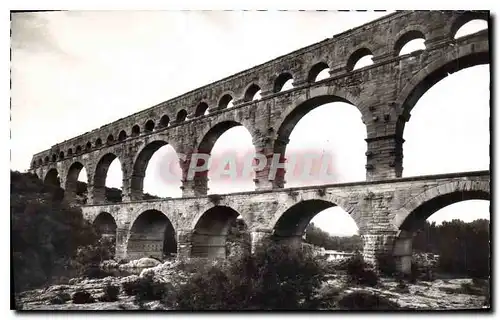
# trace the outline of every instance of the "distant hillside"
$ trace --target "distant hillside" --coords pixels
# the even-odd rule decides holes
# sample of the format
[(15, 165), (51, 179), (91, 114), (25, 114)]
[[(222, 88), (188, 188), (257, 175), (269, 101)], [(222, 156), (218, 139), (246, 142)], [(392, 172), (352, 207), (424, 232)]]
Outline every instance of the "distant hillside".
[[(107, 202), (118, 203), (122, 201), (122, 190), (116, 188), (112, 188), (106, 187), (106, 191), (105, 196)], [(87, 183), (79, 181), (77, 183), (77, 191), (76, 193), (77, 197), (76, 202), (79, 204), (85, 204), (87, 200)], [(160, 199), (162, 197), (155, 196), (144, 192), (144, 200), (156, 199)]]

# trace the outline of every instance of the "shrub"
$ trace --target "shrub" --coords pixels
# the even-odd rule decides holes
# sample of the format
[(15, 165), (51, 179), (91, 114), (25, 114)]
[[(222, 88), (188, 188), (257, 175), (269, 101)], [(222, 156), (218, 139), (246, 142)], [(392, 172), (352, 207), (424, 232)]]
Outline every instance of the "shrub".
[(141, 302), (148, 300), (160, 300), (166, 292), (166, 286), (165, 284), (155, 280), (152, 275), (147, 275), (149, 276), (137, 278), (136, 280), (130, 282), (126, 282), (121, 285), (125, 293), (130, 296), (135, 296), (136, 300)]
[(407, 284), (401, 279), (398, 282), (397, 287), (396, 285), (395, 291), (399, 293), (410, 293), (410, 291)]
[(379, 295), (364, 291), (355, 291), (344, 296), (339, 300), (338, 305), (341, 310), (394, 310), (401, 309), (399, 305), (392, 301)]
[(67, 293), (62, 292), (58, 292), (55, 296), (50, 299), (50, 303), (53, 304), (65, 304), (65, 302), (71, 299), (71, 296)]
[(82, 304), (93, 303), (96, 301), (95, 300), (90, 293), (85, 290), (78, 290), (80, 291), (76, 291), (73, 295), (72, 300), (74, 304)]
[(99, 300), (105, 302), (110, 302), (117, 301), (119, 296), (120, 288), (117, 286), (109, 284), (108, 283), (104, 289), (104, 293), (100, 298)]
[(245, 254), (224, 263), (220, 263), (203, 269), (194, 274), (188, 282), (180, 286), (175, 299), (175, 308), (183, 310), (285, 310), (312, 309), (317, 303), (313, 295), (320, 286), (324, 278), (324, 271), (313, 256), (305, 253), (300, 250), (294, 250), (287, 246), (267, 241), (259, 247), (253, 255)]
[(378, 284), (378, 277), (374, 270), (370, 269), (370, 265), (366, 263), (361, 255), (357, 254), (348, 260), (346, 267), (347, 274), (351, 283), (362, 285), (374, 286)]

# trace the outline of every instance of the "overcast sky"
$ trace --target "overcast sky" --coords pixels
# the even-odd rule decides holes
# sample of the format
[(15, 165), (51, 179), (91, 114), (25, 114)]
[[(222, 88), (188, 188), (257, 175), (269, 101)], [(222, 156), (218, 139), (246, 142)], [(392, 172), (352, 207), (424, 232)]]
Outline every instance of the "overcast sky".
[[(194, 11), (74, 12), (15, 13), (12, 18), (12, 48), (11, 169), (26, 171), (34, 154), (60, 142), (227, 76), (313, 43), (387, 14), (378, 12), (226, 12)], [(489, 65), (466, 69), (442, 80), (429, 90), (417, 103), (404, 133), (404, 176), (489, 169)], [(332, 154), (337, 174), (332, 182), (360, 181), (365, 179), (366, 132), (359, 110), (343, 102), (320, 106), (302, 118), (292, 133), (286, 153), (299, 152), (305, 147)], [(144, 191), (161, 196), (180, 197), (180, 181), (166, 183), (161, 177), (161, 168), (175, 151), (166, 145), (153, 156), (147, 170)], [(488, 201), (467, 201), (446, 207), (431, 217), (434, 222), (456, 218), (468, 221), (478, 218), (489, 218)], [(348, 235), (357, 231), (353, 220), (338, 208), (324, 210), (313, 219), (316, 225), (334, 234)], [(249, 133), (242, 126), (231, 129), (218, 140), (212, 152), (213, 157), (234, 150), (234, 141), (240, 141), (236, 149), (243, 153), (253, 149)], [(252, 177), (237, 184), (210, 180), (210, 194), (254, 189)], [(121, 187), (121, 175), (119, 163), (115, 161), (108, 172), (107, 186)], [(295, 180), (288, 175), (288, 187), (314, 183)], [(466, 31), (472, 32), (485, 24), (473, 24)]]

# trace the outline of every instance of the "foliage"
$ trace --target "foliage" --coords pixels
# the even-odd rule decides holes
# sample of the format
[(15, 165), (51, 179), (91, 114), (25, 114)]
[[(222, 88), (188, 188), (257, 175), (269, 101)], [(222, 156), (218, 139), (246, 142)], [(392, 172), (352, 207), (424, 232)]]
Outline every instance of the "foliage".
[(63, 292), (58, 292), (55, 296), (50, 299), (50, 303), (53, 304), (65, 304), (66, 301), (71, 300), (71, 296), (67, 293)]
[(394, 310), (401, 309), (398, 304), (382, 296), (372, 293), (365, 291), (354, 291), (356, 292), (349, 293), (344, 296), (339, 300), (338, 305), (341, 310)]
[(104, 289), (104, 294), (98, 299), (101, 301), (106, 302), (110, 302), (117, 301), (119, 296), (120, 288), (119, 286), (111, 285), (112, 284), (107, 284)]
[(85, 290), (77, 290), (73, 295), (72, 300), (74, 304), (82, 304), (93, 303), (96, 301), (95, 300), (89, 292)]
[(466, 223), (460, 220), (454, 220), (437, 225), (433, 223), (426, 222), (423, 228), (413, 239), (413, 247), (415, 251), (422, 252), (431, 252), (439, 255), (438, 271), (449, 274), (482, 278), (487, 278), (490, 272), (489, 268), (490, 260), (490, 242), (489, 221), (484, 219), (479, 219), (469, 223)]
[(45, 184), (32, 174), (15, 172), (11, 172), (11, 193), (10, 200), (11, 206), (13, 273), (14, 271), (14, 283), (16, 292), (53, 283), (61, 277), (68, 278), (76, 275), (76, 271), (71, 266), (71, 260), (76, 256), (78, 246), (85, 246), (95, 244), (98, 238), (90, 223), (84, 219), (80, 209), (73, 207), (63, 201), (64, 191), (60, 188)]
[(378, 283), (378, 276), (369, 264), (365, 262), (361, 254), (358, 253), (352, 257), (347, 260), (346, 268), (347, 274), (349, 278), (349, 282), (354, 284), (372, 286), (376, 286)]
[(332, 236), (328, 233), (315, 226), (314, 223), (310, 223), (306, 229), (305, 234), (305, 242), (321, 247), (323, 247), (327, 250), (332, 250), (345, 251), (350, 252), (358, 250), (362, 250), (362, 238), (358, 235), (354, 235), (350, 237), (346, 237)]
[(96, 243), (78, 248), (74, 262), (74, 264), (79, 271), (79, 274), (89, 278), (98, 278), (98, 279), (113, 275), (113, 273), (103, 270), (100, 267), (101, 262), (111, 259), (113, 255), (115, 246), (114, 239), (105, 237), (99, 239)]
[(389, 252), (384, 252), (382, 253), (378, 253), (376, 256), (378, 270), (380, 274), (388, 277), (392, 277), (396, 275), (397, 271), (396, 265), (396, 261), (393, 255)]
[(125, 293), (130, 296), (135, 296), (136, 301), (142, 302), (149, 300), (160, 300), (165, 295), (166, 291), (166, 284), (159, 281), (155, 280), (153, 276), (149, 275), (145, 277), (139, 277), (133, 281), (122, 283), (122, 287)]
[(312, 255), (275, 243), (267, 242), (258, 247), (253, 255), (246, 254), (232, 259), (224, 263), (220, 263), (204, 268), (195, 274), (184, 284), (177, 291), (174, 308), (184, 310), (284, 310), (313, 309), (318, 305), (314, 295), (324, 279), (324, 272)]

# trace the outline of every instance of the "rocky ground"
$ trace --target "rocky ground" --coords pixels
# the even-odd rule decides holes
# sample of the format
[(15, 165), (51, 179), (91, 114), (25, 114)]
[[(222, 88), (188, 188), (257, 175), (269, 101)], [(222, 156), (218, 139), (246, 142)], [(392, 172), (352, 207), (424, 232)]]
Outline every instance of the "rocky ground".
[[(187, 274), (179, 274), (179, 270), (175, 267), (179, 262), (169, 261), (162, 263), (154, 259), (145, 258), (123, 265), (119, 265), (114, 262), (107, 262), (101, 267), (111, 269), (118, 269), (125, 272), (134, 274), (123, 277), (109, 277), (101, 279), (73, 279), (66, 285), (55, 285), (47, 288), (23, 292), (15, 298), (21, 310), (136, 310), (143, 308), (151, 310), (167, 310), (159, 301), (147, 302), (141, 307), (135, 302), (134, 297), (128, 296), (120, 289), (119, 300), (115, 302), (97, 302), (85, 304), (74, 304), (70, 298), (75, 292), (82, 289), (87, 291), (97, 298), (103, 294), (104, 287), (108, 284), (120, 286), (124, 283), (149, 275), (162, 282), (171, 281), (175, 272), (176, 279), (187, 279)], [(346, 286), (344, 279), (340, 276), (332, 275), (328, 281), (324, 283), (324, 287), (339, 288), (344, 293), (360, 290), (376, 293), (398, 303), (401, 307), (422, 310), (442, 310), (479, 309), (484, 308), (484, 295), (465, 294), (460, 291), (463, 283), (472, 283), (470, 279), (456, 279), (428, 281), (422, 281), (415, 284), (409, 284), (404, 288), (398, 287), (398, 282), (392, 279), (382, 278), (379, 285), (375, 287)], [(62, 293), (67, 293), (68, 300), (61, 304), (53, 304), (51, 300)]]

